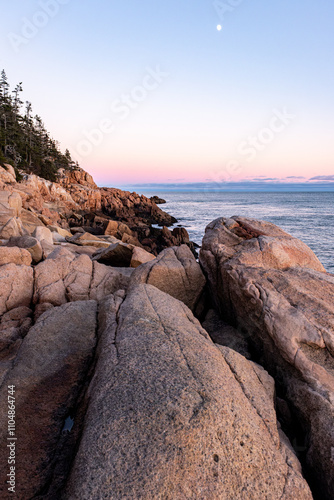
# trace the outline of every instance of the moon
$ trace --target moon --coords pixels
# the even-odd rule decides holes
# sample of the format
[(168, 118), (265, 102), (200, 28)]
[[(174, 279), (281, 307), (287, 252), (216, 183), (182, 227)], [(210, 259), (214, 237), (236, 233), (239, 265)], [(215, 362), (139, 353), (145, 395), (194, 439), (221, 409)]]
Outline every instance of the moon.
[(217, 30), (220, 31), (222, 30), (222, 26), (221, 25), (217, 25)]

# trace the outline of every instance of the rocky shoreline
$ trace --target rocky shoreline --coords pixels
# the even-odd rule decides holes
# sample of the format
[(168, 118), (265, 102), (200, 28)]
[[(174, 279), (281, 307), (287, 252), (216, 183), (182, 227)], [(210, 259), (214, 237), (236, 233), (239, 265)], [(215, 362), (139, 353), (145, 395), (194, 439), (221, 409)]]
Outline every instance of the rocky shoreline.
[(80, 169), (60, 171), (57, 184), (28, 174), (18, 183), (10, 166), (0, 167), (0, 344), (1, 498), (9, 498), (7, 442), (8, 386), (15, 386), (16, 456), (15, 489), (17, 499), (194, 499), (301, 499), (331, 499), (334, 495), (334, 276), (327, 273), (309, 247), (270, 223), (238, 217), (216, 219), (207, 227), (198, 262), (185, 228), (167, 229), (177, 221), (156, 206), (164, 201), (110, 188), (98, 188), (89, 174)]

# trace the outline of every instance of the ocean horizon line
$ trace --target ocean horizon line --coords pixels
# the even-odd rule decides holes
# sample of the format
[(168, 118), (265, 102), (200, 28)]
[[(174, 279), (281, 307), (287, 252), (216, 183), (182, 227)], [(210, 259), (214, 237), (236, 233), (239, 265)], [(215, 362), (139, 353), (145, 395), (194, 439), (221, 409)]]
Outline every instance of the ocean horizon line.
[[(292, 192), (334, 192), (334, 182), (315, 182), (295, 183), (277, 182), (267, 183), (250, 181), (250, 182), (211, 183), (144, 183), (122, 184), (117, 185), (118, 188), (128, 191), (137, 190), (148, 192), (205, 192)], [(114, 187), (116, 186), (108, 183), (107, 187)]]

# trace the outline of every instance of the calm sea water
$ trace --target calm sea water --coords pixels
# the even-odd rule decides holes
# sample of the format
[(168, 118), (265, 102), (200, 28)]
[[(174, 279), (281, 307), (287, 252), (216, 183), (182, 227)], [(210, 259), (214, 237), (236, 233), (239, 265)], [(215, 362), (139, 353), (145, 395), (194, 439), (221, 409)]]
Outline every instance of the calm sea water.
[[(277, 225), (292, 235), (302, 240), (312, 249), (328, 271), (334, 274), (334, 192), (302, 193), (266, 193), (262, 192), (244, 193), (212, 193), (198, 193), (160, 192), (156, 194), (168, 202), (160, 207), (177, 218), (180, 224), (187, 228), (192, 240), (200, 245), (207, 225), (211, 221), (219, 217), (229, 217), (235, 215), (240, 215), (268, 221)], [(153, 194), (146, 193), (149, 197)]]

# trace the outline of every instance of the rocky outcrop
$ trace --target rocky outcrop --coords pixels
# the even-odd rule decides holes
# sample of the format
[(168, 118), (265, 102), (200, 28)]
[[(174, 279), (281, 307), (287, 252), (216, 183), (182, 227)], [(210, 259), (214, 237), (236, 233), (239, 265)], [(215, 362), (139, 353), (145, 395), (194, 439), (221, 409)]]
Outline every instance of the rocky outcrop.
[[(291, 444), (277, 422), (275, 404), (283, 427), (293, 442), (299, 425), (298, 443), (304, 438), (301, 458), (311, 485), (326, 499), (332, 498), (333, 482), (332, 451), (334, 447), (333, 416), (333, 323), (334, 277), (325, 273), (321, 264), (308, 247), (273, 225), (243, 218), (217, 220), (208, 227), (201, 254), (202, 270), (194, 256), (194, 247), (185, 228), (167, 229), (172, 219), (155, 205), (155, 200), (111, 188), (99, 189), (87, 173), (79, 169), (60, 173), (60, 182), (54, 183), (28, 175), (18, 184), (14, 171), (6, 170), (0, 179), (0, 397), (4, 400), (8, 384), (17, 386), (17, 427), (21, 443), (17, 443), (17, 498), (79, 499), (102, 498), (146, 498), (297, 499), (312, 499)], [(7, 453), (0, 453), (1, 477), (0, 496), (6, 498)], [(0, 405), (0, 448), (6, 447), (6, 405)], [(208, 278), (213, 301), (209, 300), (203, 269)], [(266, 367), (277, 380), (277, 397), (274, 381), (260, 365)], [(205, 331), (193, 315), (204, 320)], [(160, 230), (151, 223), (165, 224)]]
[(178, 247), (169, 248), (160, 253), (157, 258), (138, 267), (133, 274), (131, 280), (131, 284), (146, 283), (154, 286), (186, 304), (194, 312), (204, 290), (205, 283), (205, 279), (200, 267), (189, 248), (185, 245)]
[[(110, 241), (106, 239), (99, 239), (98, 237), (86, 232), (82, 232), (84, 233), (77, 233), (73, 236), (69, 237), (66, 237), (65, 240), (76, 245), (85, 246), (90, 246), (96, 248), (108, 248), (110, 245)], [(113, 242), (113, 243), (117, 241), (116, 237)]]
[(64, 496), (73, 499), (109, 498), (232, 499), (265, 498), (306, 500), (313, 498), (301, 474), (298, 460), (279, 435), (273, 403), (273, 382), (267, 374), (228, 349), (216, 347), (185, 305), (151, 286), (139, 285), (131, 290), (123, 304), (113, 298), (107, 299), (100, 313), (101, 337), (95, 374), (87, 395), (88, 403), (83, 432)]
[(165, 204), (166, 202), (167, 201), (157, 196), (153, 196), (149, 198), (151, 199), (150, 200), (154, 202), (158, 205), (159, 204)]
[(118, 219), (123, 220), (130, 223), (130, 228), (138, 219), (147, 224), (154, 223), (169, 226), (177, 222), (175, 218), (165, 213), (157, 206), (155, 202), (142, 195), (141, 196), (136, 193), (132, 193), (113, 188), (103, 188), (101, 191), (103, 212), (112, 217)]
[[(0, 231), (0, 239), (8, 239), (12, 236), (18, 236), (28, 233), (32, 236), (37, 227), (57, 227), (66, 230), (82, 228), (84, 232), (93, 234), (97, 236), (113, 236), (126, 243), (141, 247), (155, 255), (165, 247), (186, 243), (190, 245), (188, 233), (184, 229), (176, 228), (171, 233), (166, 227), (162, 229), (154, 228), (151, 224), (158, 224), (162, 226), (169, 226), (175, 223), (176, 219), (160, 209), (156, 204), (154, 200), (147, 197), (113, 188), (99, 188), (88, 173), (79, 168), (69, 170), (59, 169), (58, 174), (58, 182), (52, 182), (41, 178), (35, 175), (23, 174), (23, 181), (17, 182), (10, 172), (0, 166), (3, 171), (3, 182), (0, 175)], [(23, 225), (24, 231), (17, 227), (21, 221)]]
[(333, 425), (334, 417), (334, 324), (333, 320), (334, 288), (334, 277), (326, 273), (320, 262), (307, 246), (271, 224), (238, 217), (217, 219), (207, 227), (200, 256), (200, 261), (208, 278), (213, 298), (224, 320), (234, 325), (247, 336), (247, 340), (251, 343), (261, 364), (266, 367), (279, 383), (281, 393), (288, 403), (304, 434), (303, 450), (306, 455), (306, 465), (310, 479), (317, 483), (317, 489), (321, 488), (322, 498), (334, 498), (334, 470), (333, 465), (334, 431)]
[[(8, 385), (15, 386), (15, 402), (16, 440), (8, 441), (7, 426), (1, 425), (0, 444), (2, 452), (0, 456), (0, 486), (1, 498), (9, 498), (7, 479), (8, 465), (7, 461), (9, 454), (8, 443), (14, 443), (17, 460), (16, 473), (16, 498), (23, 500), (43, 493), (43, 489), (48, 485), (60, 454), (62, 442), (62, 431), (65, 421), (74, 409), (92, 357), (96, 341), (96, 317), (97, 305), (95, 301), (70, 303), (46, 312), (29, 331), (24, 339), (12, 365), (8, 370), (1, 387), (0, 396), (2, 402), (7, 401)], [(8, 404), (2, 404), (0, 408), (0, 420), (3, 424), (8, 421)], [(63, 468), (62, 473), (67, 473)]]

